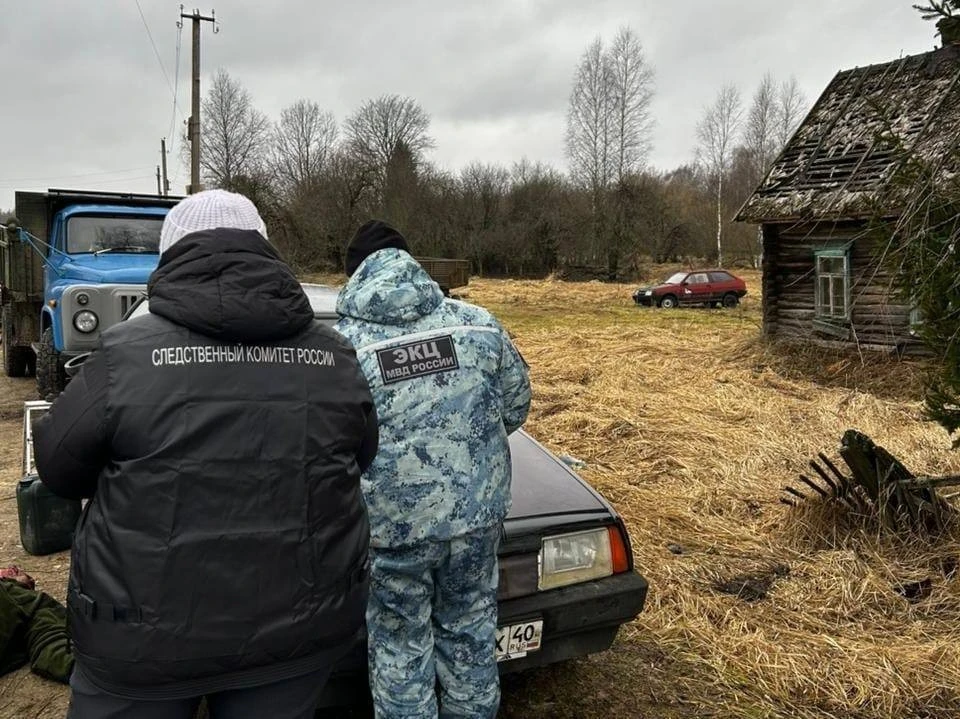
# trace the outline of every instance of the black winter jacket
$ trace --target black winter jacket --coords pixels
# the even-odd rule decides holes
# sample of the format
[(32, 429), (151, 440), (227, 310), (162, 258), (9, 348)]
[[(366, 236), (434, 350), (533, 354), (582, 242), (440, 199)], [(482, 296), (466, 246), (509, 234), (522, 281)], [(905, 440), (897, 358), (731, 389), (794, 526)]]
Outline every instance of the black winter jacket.
[(377, 451), (377, 422), (371, 395), (351, 347), (337, 333), (317, 322), (298, 280), (257, 232), (220, 229), (187, 236), (164, 254), (148, 285), (150, 313), (105, 330), (101, 345), (33, 429), (38, 474), (51, 490), (64, 497), (91, 497), (79, 523), (73, 548), (68, 603), (70, 629), (78, 668), (106, 692), (137, 698), (175, 698), (273, 682), (314, 671), (348, 650), (363, 625), (367, 587), (368, 522), (358, 479)]

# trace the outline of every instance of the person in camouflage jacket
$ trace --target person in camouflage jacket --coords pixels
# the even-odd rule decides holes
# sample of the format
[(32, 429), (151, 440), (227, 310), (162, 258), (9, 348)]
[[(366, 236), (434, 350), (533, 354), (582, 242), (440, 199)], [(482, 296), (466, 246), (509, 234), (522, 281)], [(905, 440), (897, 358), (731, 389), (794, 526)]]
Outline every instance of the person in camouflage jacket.
[(48, 594), (36, 590), (34, 580), (16, 566), (0, 569), (0, 677), (28, 664), (33, 672), (46, 678), (66, 684), (69, 680), (74, 663), (68, 635), (65, 607)]
[(526, 364), (497, 320), (487, 310), (445, 297), (439, 286), (412, 257), (401, 234), (379, 220), (362, 225), (348, 247), (346, 268), (349, 279), (338, 296), (339, 330), (353, 344), (372, 391), (381, 426), (378, 456), (360, 479), (371, 525), (371, 582), (367, 618), (371, 689), (377, 718), (438, 716), (435, 682), (440, 682), (440, 717), (495, 717), (500, 697), (494, 650), (496, 626), (497, 548), (501, 523), (510, 508), (511, 462), (507, 435), (523, 426), (530, 404), (530, 387)]

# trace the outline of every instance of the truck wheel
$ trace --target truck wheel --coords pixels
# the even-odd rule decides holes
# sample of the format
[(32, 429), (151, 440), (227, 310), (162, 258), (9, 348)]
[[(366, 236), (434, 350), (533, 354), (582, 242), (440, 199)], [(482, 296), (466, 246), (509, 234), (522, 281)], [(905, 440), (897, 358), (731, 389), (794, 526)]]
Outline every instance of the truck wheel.
[(27, 373), (29, 356), (31, 352), (29, 348), (16, 346), (14, 343), (12, 321), (9, 310), (5, 308), (2, 315), (2, 338), (4, 371), (8, 377), (24, 377)]
[(66, 375), (58, 353), (55, 349), (53, 339), (53, 327), (49, 327), (42, 332), (37, 355), (36, 368), (37, 387), (40, 398), (49, 401), (62, 392), (66, 384)]

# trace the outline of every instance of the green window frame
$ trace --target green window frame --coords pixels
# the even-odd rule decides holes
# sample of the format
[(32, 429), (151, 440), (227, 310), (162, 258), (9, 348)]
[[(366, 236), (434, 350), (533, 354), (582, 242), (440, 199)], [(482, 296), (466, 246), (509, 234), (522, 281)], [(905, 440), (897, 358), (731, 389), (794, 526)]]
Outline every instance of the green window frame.
[(823, 319), (850, 320), (851, 288), (850, 255), (847, 248), (815, 250), (815, 302), (816, 316)]

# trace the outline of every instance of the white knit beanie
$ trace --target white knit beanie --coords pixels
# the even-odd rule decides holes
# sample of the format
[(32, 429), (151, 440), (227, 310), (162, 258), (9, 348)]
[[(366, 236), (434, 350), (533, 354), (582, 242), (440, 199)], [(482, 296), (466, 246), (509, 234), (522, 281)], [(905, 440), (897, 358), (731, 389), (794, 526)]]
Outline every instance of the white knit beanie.
[(204, 191), (188, 196), (177, 204), (168, 212), (162, 225), (159, 250), (162, 254), (185, 236), (194, 232), (219, 228), (227, 228), (258, 231), (266, 240), (267, 236), (266, 227), (254, 204), (246, 196), (218, 189)]

